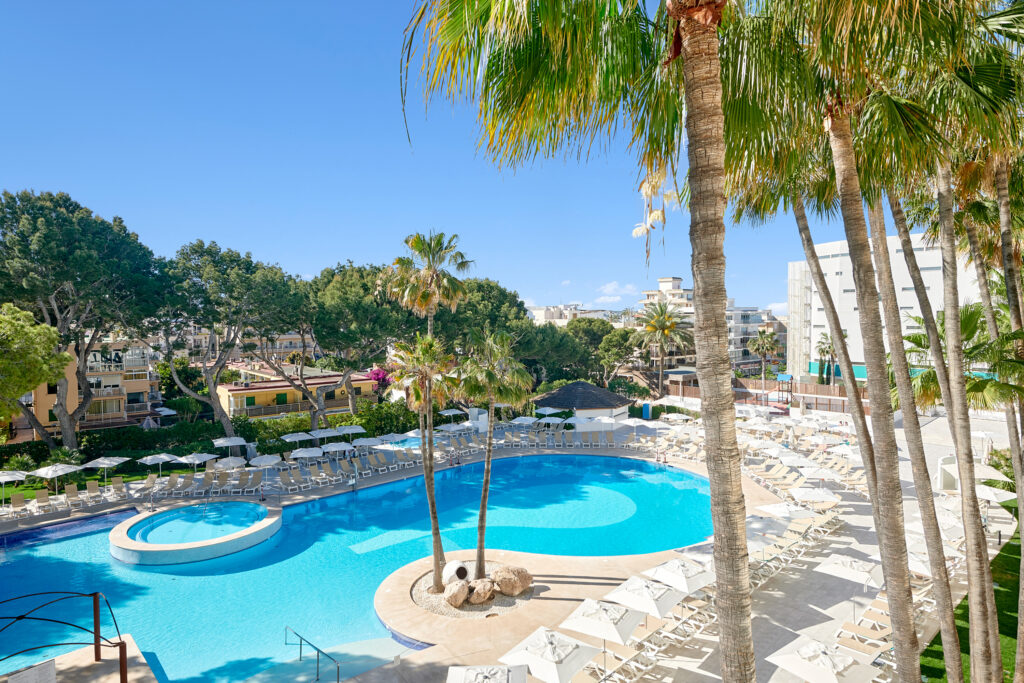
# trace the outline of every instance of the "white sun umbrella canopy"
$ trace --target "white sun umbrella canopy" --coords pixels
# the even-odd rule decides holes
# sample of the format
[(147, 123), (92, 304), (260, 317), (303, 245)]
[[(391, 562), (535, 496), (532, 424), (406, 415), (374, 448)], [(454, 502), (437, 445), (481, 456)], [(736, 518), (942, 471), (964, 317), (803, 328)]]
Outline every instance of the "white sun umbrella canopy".
[(275, 454), (269, 454), (267, 455), (260, 455), (249, 461), (249, 464), (256, 467), (269, 467), (281, 462), (280, 456)]
[(344, 425), (335, 428), (339, 435), (346, 435), (362, 433), (366, 433), (366, 430), (360, 425)]
[(635, 609), (659, 618), (667, 616), (676, 605), (685, 597), (683, 593), (665, 584), (649, 580), (639, 576), (632, 576), (604, 596), (606, 600), (618, 603), (630, 608)]
[(335, 437), (341, 435), (336, 428), (324, 428), (308, 431), (309, 435), (317, 439), (321, 439)]
[(535, 412), (540, 415), (545, 416), (560, 412), (566, 412), (560, 409), (549, 407), (536, 408)]
[(560, 424), (564, 422), (563, 418), (551, 417), (544, 417), (538, 421), (543, 424), (549, 424), (553, 425)]
[(527, 665), (530, 675), (546, 683), (564, 683), (569, 681), (592, 659), (601, 651), (597, 648), (548, 628), (540, 627), (506, 654), (499, 658), (499, 662), (510, 665)]
[[(470, 427), (465, 423), (445, 423), (435, 427), (436, 430), (447, 432), (455, 432), (464, 431)], [(357, 445), (361, 439), (356, 439)]]
[[(976, 479), (980, 481), (991, 480), (1013, 483), (1011, 479), (995, 468), (989, 465), (981, 463), (975, 463), (975, 470)], [(959, 473), (958, 466), (954, 463), (949, 463), (942, 466), (941, 468), (959, 480)]]
[(466, 415), (465, 411), (458, 409), (453, 408), (451, 409), (446, 409), (438, 412), (441, 415), (445, 416), (449, 416)]
[(403, 440), (409, 437), (404, 434), (391, 433), (383, 435), (376, 437), (380, 440), (385, 443), (391, 443)]
[(285, 434), (279, 438), (282, 440), (290, 443), (294, 443), (307, 440), (312, 440), (313, 438), (311, 435), (305, 432), (298, 432), (296, 433)]
[(605, 640), (625, 645), (636, 628), (644, 619), (643, 613), (618, 604), (587, 598), (560, 624), (560, 628), (571, 630)]
[[(794, 643), (786, 646), (766, 658), (767, 661), (791, 674), (800, 680), (816, 683), (839, 683), (839, 676), (856, 664), (854, 658), (839, 651), (835, 644), (828, 644), (806, 637), (802, 637)], [(872, 672), (870, 677), (844, 675), (842, 680), (854, 683), (871, 680), (879, 670), (867, 667)]]
[(233, 436), (231, 437), (223, 437), (213, 440), (213, 446), (217, 448), (233, 447), (238, 446), (244, 446), (248, 444), (244, 438), (237, 436)]
[(150, 466), (153, 464), (158, 464), (158, 477), (162, 476), (162, 464), (166, 462), (180, 462), (180, 459), (176, 456), (166, 453), (160, 453), (158, 454), (153, 454), (139, 459), (140, 463)]
[(815, 567), (815, 571), (846, 579), (864, 586), (872, 588), (881, 588), (884, 583), (881, 564), (862, 560), (844, 555), (840, 553), (833, 553)]
[(372, 437), (365, 437), (356, 439), (351, 443), (355, 446), (365, 446), (369, 447), (382, 445), (382, 443), (379, 439)]
[(29, 475), (45, 479), (52, 479), (84, 469), (80, 466), (62, 463), (58, 463), (53, 465), (48, 466), (34, 470), (28, 473)]
[(11, 470), (7, 471), (0, 471), (0, 504), (5, 498), (5, 487), (6, 483), (20, 481), (24, 481), (28, 473), (16, 470)]
[(840, 498), (826, 489), (801, 487), (793, 490), (791, 494), (796, 501), (803, 503), (815, 503), (838, 502)]
[(201, 464), (217, 457), (216, 455), (204, 453), (193, 453), (179, 458), (179, 461), (184, 464), (191, 464), (194, 468)]
[(716, 577), (713, 568), (713, 563), (705, 566), (680, 558), (674, 558), (643, 572), (645, 576), (665, 584), (680, 591), (685, 595), (689, 595), (706, 587), (715, 581)]
[(536, 422), (539, 418), (534, 417), (530, 416), (519, 416), (510, 421), (514, 424), (523, 425), (527, 425)]
[(129, 460), (131, 458), (115, 456), (106, 456), (97, 458), (82, 465), (83, 468), (102, 469), (104, 474), (104, 486), (107, 482), (107, 470), (115, 467)]
[(778, 503), (763, 505), (756, 508), (759, 511), (781, 519), (788, 520), (804, 519), (817, 516), (817, 514), (807, 509), (782, 502)]
[(238, 468), (246, 464), (246, 459), (238, 456), (232, 456), (217, 461), (215, 464), (215, 468), (221, 470), (226, 470)]
[(314, 459), (323, 457), (323, 450), (318, 447), (310, 447), (306, 448), (295, 449), (292, 453), (292, 458), (299, 459)]
[(1000, 503), (1015, 499), (1017, 494), (1011, 492), (981, 484), (976, 486), (977, 495), (979, 499), (991, 502)]
[(342, 452), (354, 450), (354, 446), (352, 444), (345, 442), (336, 442), (334, 443), (329, 443), (324, 445), (321, 450), (325, 453), (338, 452)]
[(473, 666), (449, 666), (446, 683), (527, 683), (527, 665), (475, 665)]
[(591, 418), (580, 416), (575, 416), (568, 418), (563, 421), (564, 424), (572, 424), (574, 425), (585, 424), (591, 421)]

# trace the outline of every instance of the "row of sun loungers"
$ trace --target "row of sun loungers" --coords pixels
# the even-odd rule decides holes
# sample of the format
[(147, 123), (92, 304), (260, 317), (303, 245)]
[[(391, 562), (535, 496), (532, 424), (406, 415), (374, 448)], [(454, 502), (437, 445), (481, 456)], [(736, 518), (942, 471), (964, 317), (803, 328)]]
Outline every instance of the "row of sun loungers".
[(63, 495), (50, 495), (46, 489), (37, 490), (34, 501), (26, 501), (23, 493), (12, 493), (10, 504), (0, 509), (0, 518), (6, 517), (16, 519), (66, 510), (75, 510), (127, 499), (128, 494), (121, 477), (114, 477), (105, 491), (101, 489), (97, 481), (86, 481), (86, 491), (79, 491), (76, 484), (67, 484)]

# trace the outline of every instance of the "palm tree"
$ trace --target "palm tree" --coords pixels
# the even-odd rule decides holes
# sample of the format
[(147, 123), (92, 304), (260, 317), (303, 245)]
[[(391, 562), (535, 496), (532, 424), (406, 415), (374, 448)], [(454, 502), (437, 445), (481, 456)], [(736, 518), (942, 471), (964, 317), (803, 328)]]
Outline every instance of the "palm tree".
[(410, 254), (396, 258), (392, 266), (383, 273), (380, 284), (382, 289), (387, 296), (415, 314), (427, 318), (427, 336), (433, 336), (433, 321), (437, 310), (443, 306), (454, 312), (458, 304), (466, 295), (465, 284), (451, 272), (463, 273), (468, 271), (472, 263), (457, 247), (458, 235), (447, 236), (443, 233), (430, 232), (427, 236), (417, 232), (404, 239)]
[(488, 413), (484, 472), (478, 521), (478, 532), (475, 569), (475, 579), (482, 579), (485, 575), (485, 544), (486, 518), (491, 472), (494, 434), (494, 418), (496, 402), (518, 407), (522, 405), (529, 399), (529, 391), (532, 387), (532, 377), (523, 364), (518, 361), (513, 352), (513, 339), (507, 332), (483, 334), (477, 332), (471, 336), (470, 354), (460, 365), (459, 370), (461, 395), (473, 401), (486, 401)]
[(724, 4), (721, 0), (669, 0), (649, 13), (646, 3), (573, 2), (555, 3), (537, 0), (468, 5), (448, 0), (423, 0), (410, 22), (403, 51), (406, 74), (421, 31), (424, 39), (424, 83), (428, 96), (441, 90), (452, 100), (470, 99), (477, 104), (483, 147), (499, 163), (518, 164), (571, 149), (582, 156), (598, 138), (609, 138), (623, 122), (631, 129), (642, 172), (674, 166), (686, 141), (690, 212), (691, 265), (694, 279), (696, 319), (694, 340), (704, 419), (714, 528), (720, 634), (721, 676), (726, 683), (754, 681), (755, 665), (750, 618), (750, 592), (740, 454), (736, 437), (731, 367), (727, 339), (724, 239), (725, 187), (725, 147), (719, 36)]
[(443, 403), (450, 396), (453, 386), (451, 374), (456, 365), (454, 356), (446, 351), (442, 343), (433, 337), (418, 335), (413, 343), (396, 343), (392, 356), (394, 381), (399, 386), (404, 387), (409, 408), (418, 414), (421, 439), (421, 453), (423, 460), (425, 486), (433, 545), (433, 591), (443, 592), (442, 572), (445, 562), (435, 496), (433, 445), (433, 401), (437, 400)]
[[(833, 369), (834, 365), (835, 349), (832, 339), (829, 333), (822, 332), (816, 346), (816, 351), (819, 357), (821, 364), (825, 366), (823, 384), (832, 384)], [(823, 374), (819, 372), (819, 378)], [(828, 361), (826, 366), (825, 364), (826, 359)]]
[(670, 348), (675, 347), (683, 351), (693, 343), (693, 335), (687, 330), (690, 326), (675, 309), (666, 302), (657, 302), (648, 306), (638, 320), (639, 324), (638, 337), (642, 346), (652, 353), (656, 350), (658, 358), (658, 393), (663, 395), (664, 364), (665, 358)]
[(767, 358), (773, 355), (779, 351), (780, 345), (775, 332), (771, 330), (762, 329), (758, 331), (757, 336), (752, 338), (748, 341), (747, 347), (751, 352), (760, 357), (761, 363), (761, 378), (762, 392), (765, 397), (765, 402), (767, 405), (767, 393), (765, 392), (766, 374), (766, 366)]

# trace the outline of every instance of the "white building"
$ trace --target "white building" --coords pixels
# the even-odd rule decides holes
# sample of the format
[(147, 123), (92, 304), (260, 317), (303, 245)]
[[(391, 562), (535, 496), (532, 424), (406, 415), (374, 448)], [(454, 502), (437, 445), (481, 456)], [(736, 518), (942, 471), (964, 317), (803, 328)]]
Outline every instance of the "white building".
[(546, 306), (527, 306), (528, 315), (536, 325), (543, 325), (547, 323), (551, 323), (558, 327), (564, 327), (572, 320), (578, 318), (595, 318), (607, 320), (612, 322), (619, 314), (613, 311), (601, 309), (582, 309), (579, 304), (561, 304)]
[[(789, 317), (787, 367), (796, 378), (816, 376), (819, 371), (815, 347), (822, 334), (830, 331), (817, 289), (813, 285), (806, 261), (788, 263), (788, 297)], [(845, 240), (814, 245), (846, 336), (856, 377), (862, 378), (866, 376), (857, 302), (851, 262)], [(898, 236), (888, 236), (888, 249), (904, 334), (923, 331), (909, 316), (920, 317), (920, 310)], [(932, 308), (937, 311), (943, 308), (943, 277), (940, 248), (926, 244), (921, 233), (910, 235)], [(979, 289), (973, 266), (961, 260), (958, 281), (961, 304), (979, 301)]]

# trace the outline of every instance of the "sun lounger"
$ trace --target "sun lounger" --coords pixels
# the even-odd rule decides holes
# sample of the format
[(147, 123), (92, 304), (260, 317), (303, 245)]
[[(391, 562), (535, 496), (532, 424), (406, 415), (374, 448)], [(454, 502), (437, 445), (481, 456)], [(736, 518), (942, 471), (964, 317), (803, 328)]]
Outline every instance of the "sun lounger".
[(837, 636), (848, 636), (867, 641), (872, 641), (880, 643), (884, 642), (886, 638), (892, 635), (892, 629), (886, 626), (874, 627), (868, 625), (856, 624), (849, 622), (845, 622), (837, 633)]
[(65, 487), (65, 498), (70, 509), (83, 508), (85, 505), (85, 501), (79, 497), (77, 487), (75, 484), (67, 484)]
[(156, 497), (163, 497), (169, 495), (177, 488), (179, 481), (179, 473), (171, 473), (162, 486), (154, 489), (153, 494)]
[(129, 495), (125, 487), (121, 476), (116, 476), (111, 478), (111, 484), (109, 489), (111, 498), (115, 500), (124, 500), (128, 499)]
[(616, 448), (616, 444), (613, 431), (606, 431), (604, 435), (605, 442), (606, 448)]
[(297, 469), (291, 471), (289, 474), (293, 483), (299, 486), (300, 490), (310, 490), (312, 487), (312, 482), (301, 474), (301, 470)]
[(94, 502), (101, 502), (104, 500), (104, 496), (100, 490), (98, 482), (90, 480), (86, 482), (86, 498)]
[(346, 461), (339, 461), (338, 465), (343, 475), (344, 475), (350, 479), (355, 479), (357, 475), (356, 471), (350, 463)]
[(278, 470), (278, 475), (281, 488), (285, 492), (295, 492), (300, 491), (301, 488), (299, 484), (292, 481), (288, 470), (284, 469)]
[(417, 451), (410, 448), (404, 449), (405, 456), (415, 464), (421, 465), (423, 461), (421, 454)]
[(203, 495), (208, 492), (214, 481), (214, 473), (209, 471), (203, 473), (203, 477), (199, 482), (195, 482), (195, 474), (186, 474), (181, 483), (171, 494), (175, 497), (183, 497), (186, 495)]
[(27, 517), (32, 514), (26, 505), (24, 495), (23, 493), (12, 493), (10, 500), (10, 516), (15, 519), (22, 517)]
[(230, 493), (231, 486), (230, 477), (230, 472), (222, 471), (217, 476), (215, 482), (211, 487), (210, 495), (215, 496), (226, 495)]
[(324, 462), (321, 466), (322, 471), (328, 478), (331, 484), (339, 483), (344, 481), (346, 477), (340, 473), (334, 470), (330, 462)]
[(844, 637), (836, 638), (836, 644), (840, 647), (848, 649), (860, 656), (872, 661), (893, 647), (888, 643), (862, 642), (852, 638)]
[(229, 493), (233, 495), (241, 495), (244, 491), (249, 481), (249, 471), (243, 470), (239, 475), (238, 481), (229, 487)]
[(134, 495), (138, 497), (150, 495), (155, 492), (157, 484), (157, 475), (152, 473), (147, 476), (147, 478), (135, 491)]
[(403, 468), (410, 468), (415, 466), (415, 462), (408, 457), (405, 452), (396, 450), (394, 453), (397, 463)]
[(241, 492), (245, 495), (254, 494), (260, 491), (262, 487), (263, 474), (263, 470), (257, 470), (250, 478), (248, 482)]
[(50, 500), (48, 492), (46, 489), (41, 489), (36, 492), (35, 503), (35, 509), (37, 514), (45, 512), (52, 512), (56, 509), (54, 503)]

